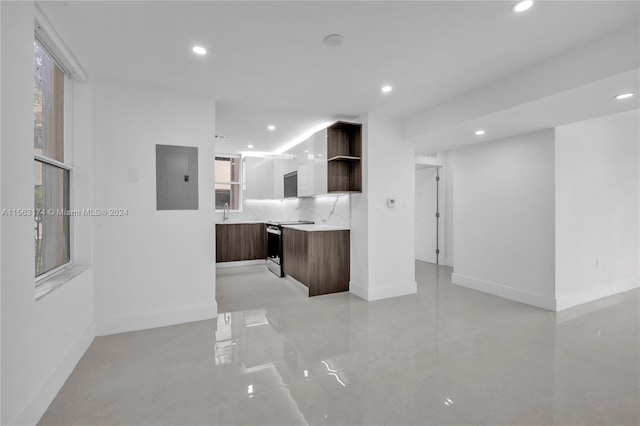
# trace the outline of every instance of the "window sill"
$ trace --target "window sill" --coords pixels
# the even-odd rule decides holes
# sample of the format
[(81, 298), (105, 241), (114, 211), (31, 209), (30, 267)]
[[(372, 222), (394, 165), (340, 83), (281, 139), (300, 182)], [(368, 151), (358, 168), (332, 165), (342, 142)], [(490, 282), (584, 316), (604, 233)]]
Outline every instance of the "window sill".
[(51, 293), (51, 292), (69, 281), (91, 267), (90, 265), (74, 265), (65, 268), (51, 275), (37, 283), (35, 290), (36, 301)]

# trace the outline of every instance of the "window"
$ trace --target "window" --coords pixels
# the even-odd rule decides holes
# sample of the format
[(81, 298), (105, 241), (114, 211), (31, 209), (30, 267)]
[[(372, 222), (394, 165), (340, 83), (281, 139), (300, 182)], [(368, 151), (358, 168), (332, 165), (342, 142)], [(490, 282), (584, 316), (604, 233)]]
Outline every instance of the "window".
[(226, 202), (231, 210), (240, 210), (240, 195), (241, 157), (228, 155), (226, 156), (216, 156), (215, 161), (215, 206), (216, 210), (223, 210)]
[(65, 164), (64, 149), (64, 95), (65, 73), (37, 40), (34, 43), (34, 203), (35, 276), (38, 277), (61, 266), (70, 262), (70, 215), (65, 213), (70, 209), (70, 197), (69, 193), (71, 168)]

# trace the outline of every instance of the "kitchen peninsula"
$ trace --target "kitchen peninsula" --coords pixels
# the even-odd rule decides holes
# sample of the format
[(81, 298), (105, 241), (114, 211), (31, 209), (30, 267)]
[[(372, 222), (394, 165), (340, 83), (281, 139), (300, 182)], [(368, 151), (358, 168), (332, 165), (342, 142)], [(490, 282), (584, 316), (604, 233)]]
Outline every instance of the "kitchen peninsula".
[(310, 297), (325, 294), (347, 291), (349, 290), (350, 269), (350, 259), (349, 230), (323, 225), (290, 225), (283, 227), (283, 267), (286, 274), (296, 279), (307, 287)]
[[(282, 268), (282, 276), (289, 276), (308, 288), (309, 297), (325, 294), (340, 292), (349, 290), (350, 268), (350, 253), (349, 228), (335, 226), (307, 223), (281, 225), (281, 241), (276, 245), (281, 245), (281, 254), (278, 258)], [(269, 247), (265, 223), (257, 221), (253, 222), (224, 222), (216, 224), (216, 262), (220, 264), (233, 262), (260, 261), (267, 258)]]

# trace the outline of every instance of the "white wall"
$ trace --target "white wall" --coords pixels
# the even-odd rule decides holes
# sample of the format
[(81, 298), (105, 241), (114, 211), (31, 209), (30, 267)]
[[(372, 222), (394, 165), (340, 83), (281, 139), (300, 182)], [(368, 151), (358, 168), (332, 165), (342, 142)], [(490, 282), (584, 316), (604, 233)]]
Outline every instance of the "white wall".
[(640, 114), (638, 109), (626, 112), (558, 127), (556, 133), (556, 280), (558, 310), (638, 287), (639, 249), (638, 229), (640, 217), (639, 204), (639, 174)]
[[(128, 208), (129, 214), (125, 217), (100, 217), (95, 219), (94, 234), (95, 250), (96, 326), (100, 335), (205, 319), (217, 316), (215, 293), (214, 141), (215, 104), (213, 99), (155, 87), (101, 80), (95, 82), (94, 103), (94, 131), (96, 164), (94, 170), (95, 208)], [(155, 144), (198, 146), (199, 188), (199, 209), (183, 211), (156, 211), (155, 182)], [(130, 179), (130, 169), (139, 179)]]
[(362, 193), (353, 195), (351, 199), (350, 208), (350, 219), (351, 223), (350, 232), (350, 291), (366, 300), (368, 297), (368, 286), (370, 274), (370, 260), (369, 249), (370, 241), (369, 212), (371, 208), (371, 199), (369, 177), (370, 149), (369, 138), (370, 131), (369, 126), (370, 118), (368, 114), (359, 118), (358, 122), (362, 123), (362, 151), (361, 155), (362, 175)]
[[(93, 313), (93, 274), (90, 268), (40, 300), (35, 300), (34, 267), (33, 218), (4, 216), (1, 220), (1, 272), (2, 400), (2, 424), (35, 424), (46, 409), (94, 337)], [(1, 173), (1, 209), (33, 208), (33, 57), (34, 11), (33, 2), (0, 2), (2, 42), (1, 99), (2, 126), (0, 139), (2, 144)], [(82, 111), (90, 111), (91, 86), (79, 84), (75, 86), (74, 164), (75, 206), (84, 205), (90, 192), (83, 182), (90, 182), (91, 155), (90, 122), (83, 121)], [(76, 238), (74, 248), (77, 253), (76, 261), (83, 263), (91, 258), (91, 245)], [(82, 232), (88, 221), (73, 221), (79, 226), (73, 230)]]
[[(2, 246), (0, 243), (0, 331), (2, 328), (2, 302), (1, 304), (2, 296)], [(2, 164), (2, 157), (1, 150), (3, 134), (2, 133), (2, 116), (1, 112), (2, 108), (0, 104), (0, 164)], [(1, 332), (0, 335), (0, 383), (2, 382), (2, 343)], [(0, 55), (0, 96), (2, 93), (2, 55)], [(2, 386), (0, 385), (0, 425), (2, 420)], [(1, 172), (0, 175), (0, 208), (2, 203), (2, 184), (1, 186), (2, 179)], [(0, 28), (0, 52), (2, 49), (2, 32)], [(0, 26), (2, 21), (2, 8), (0, 4)], [(0, 241), (2, 241), (1, 232), (2, 227), (0, 223)]]
[(555, 306), (554, 273), (555, 269), (554, 202), (554, 130), (548, 130), (460, 149), (449, 152), (447, 164), (453, 176), (454, 232), (453, 240), (455, 265), (452, 281), (457, 284), (553, 310)]
[[(401, 122), (395, 118), (374, 114), (368, 114), (360, 120), (363, 124), (363, 194), (353, 194), (351, 201), (351, 274), (350, 291), (366, 300), (373, 300), (415, 293), (417, 289), (415, 278), (415, 247), (414, 242), (415, 188), (414, 155), (413, 147), (403, 139)], [(387, 208), (386, 202), (387, 198), (394, 198), (397, 204), (396, 208)]]

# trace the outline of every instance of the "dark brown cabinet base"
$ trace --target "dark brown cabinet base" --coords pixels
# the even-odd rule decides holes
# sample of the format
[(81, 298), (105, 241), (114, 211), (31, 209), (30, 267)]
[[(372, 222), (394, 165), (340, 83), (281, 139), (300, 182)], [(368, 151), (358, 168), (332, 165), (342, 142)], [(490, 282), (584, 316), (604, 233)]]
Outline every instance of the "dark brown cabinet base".
[(340, 292), (349, 291), (350, 265), (349, 230), (323, 231), (303, 231), (284, 227), (283, 232), (283, 264), (284, 272), (308, 287), (310, 296)]
[(242, 223), (240, 224), (216, 224), (216, 262), (224, 262), (250, 260), (266, 259), (267, 254), (266, 235), (265, 223)]

